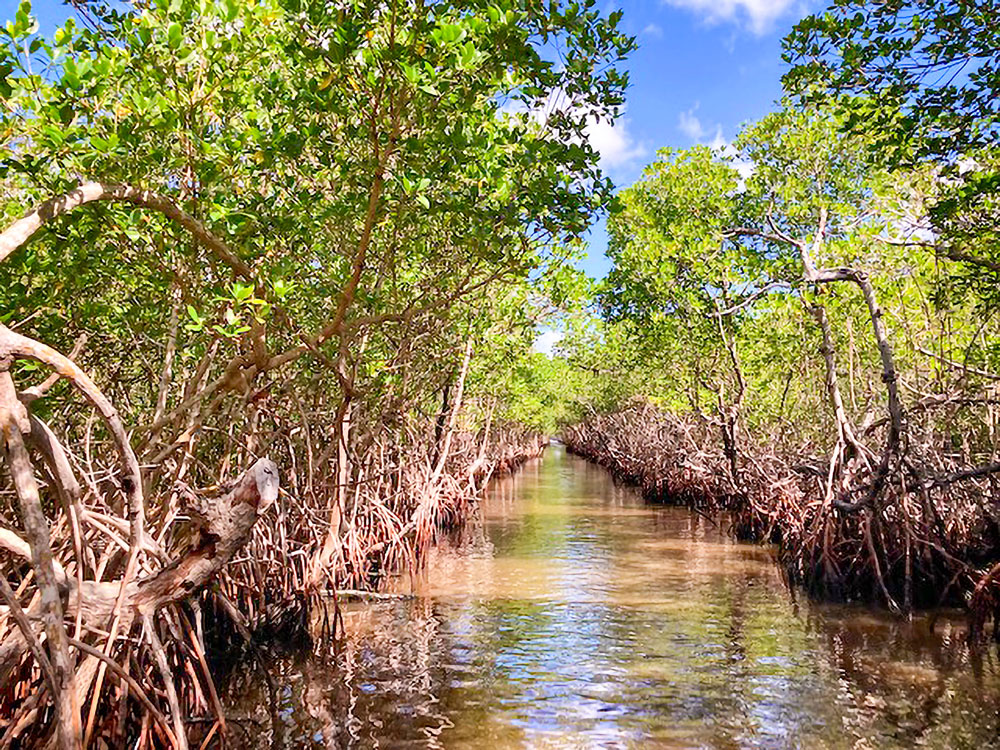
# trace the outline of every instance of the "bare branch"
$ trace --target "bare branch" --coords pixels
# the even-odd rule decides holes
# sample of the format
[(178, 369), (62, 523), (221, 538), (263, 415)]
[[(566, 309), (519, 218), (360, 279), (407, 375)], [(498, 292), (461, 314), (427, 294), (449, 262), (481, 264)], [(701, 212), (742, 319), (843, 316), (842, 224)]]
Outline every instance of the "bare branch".
[(241, 277), (251, 279), (253, 275), (252, 269), (220, 238), (212, 232), (201, 222), (180, 209), (171, 199), (151, 191), (137, 188), (128, 185), (87, 182), (75, 189), (46, 201), (12, 224), (0, 234), (0, 263), (28, 241), (44, 224), (85, 204), (99, 201), (122, 202), (154, 210), (188, 231), (217, 258), (228, 266)]
[(749, 306), (758, 299), (777, 289), (786, 288), (790, 290), (791, 286), (788, 282), (780, 281), (773, 281), (760, 288), (743, 301), (729, 308), (712, 313), (712, 317), (724, 317), (735, 313)]

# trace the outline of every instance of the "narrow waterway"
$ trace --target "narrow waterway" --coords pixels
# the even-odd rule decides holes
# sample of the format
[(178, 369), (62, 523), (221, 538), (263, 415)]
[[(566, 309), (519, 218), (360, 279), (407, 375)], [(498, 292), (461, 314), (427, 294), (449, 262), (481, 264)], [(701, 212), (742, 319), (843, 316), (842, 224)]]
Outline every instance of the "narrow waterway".
[[(517, 475), (495, 482), (476, 520), (457, 538), (435, 550), (426, 572), (411, 584), (416, 597), (344, 608), (346, 639), (336, 648), (290, 654), (271, 665), (279, 691), (279, 713), (288, 747), (431, 748), (910, 748), (1000, 748), (1000, 668), (995, 647), (969, 652), (959, 618), (939, 615), (932, 634), (928, 617), (908, 623), (860, 608), (821, 606), (796, 598), (785, 585), (768, 549), (733, 542), (713, 523), (684, 509), (648, 506), (631, 490), (615, 486), (606, 473), (554, 446)], [(229, 685), (230, 714), (238, 720), (229, 732), (234, 742), (269, 747), (267, 692), (251, 670)]]

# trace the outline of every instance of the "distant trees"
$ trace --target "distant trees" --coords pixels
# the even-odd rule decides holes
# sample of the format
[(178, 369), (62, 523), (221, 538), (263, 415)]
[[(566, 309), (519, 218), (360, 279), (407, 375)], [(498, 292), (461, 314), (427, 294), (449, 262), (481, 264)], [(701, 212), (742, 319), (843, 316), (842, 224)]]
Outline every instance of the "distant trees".
[[(563, 343), (569, 361), (591, 376), (579, 426), (568, 431), (571, 445), (626, 476), (639, 476), (649, 496), (727, 507), (741, 535), (778, 541), (792, 578), (825, 595), (874, 597), (900, 609), (947, 599), (968, 601), (977, 633), (1000, 599), (997, 534), (992, 519), (1000, 461), (996, 385), (1000, 380), (996, 283), (1000, 265), (997, 238), (997, 48), (989, 3), (837, 1), (829, 10), (800, 22), (786, 41), (786, 58), (795, 66), (785, 77), (787, 95), (776, 112), (746, 126), (727, 150), (662, 150), (637, 183), (623, 190), (609, 222), (611, 271), (599, 294), (601, 319)], [(637, 396), (660, 407), (660, 413), (632, 400)], [(617, 415), (595, 417), (591, 404)], [(594, 367), (593, 351), (605, 355), (601, 367)], [(639, 471), (642, 455), (653, 465)]]

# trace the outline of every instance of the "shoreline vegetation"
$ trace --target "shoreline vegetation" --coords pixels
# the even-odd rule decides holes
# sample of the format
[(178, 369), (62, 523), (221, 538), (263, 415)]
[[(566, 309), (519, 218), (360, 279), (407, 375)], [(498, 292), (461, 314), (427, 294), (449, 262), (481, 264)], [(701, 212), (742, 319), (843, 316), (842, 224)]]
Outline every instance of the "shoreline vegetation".
[[(785, 40), (785, 98), (724, 148), (662, 149), (635, 184), (619, 190), (603, 172), (588, 133), (622, 115), (635, 39), (621, 31), (622, 12), (599, 10), (595, 0), (542, 3), (531, 0), (152, 0), (76, 2), (65, 25), (46, 34), (24, 0), (0, 30), (0, 747), (205, 749), (226, 744), (227, 727), (215, 680), (230, 653), (258, 661), (266, 639), (298, 637), (315, 602), (336, 592), (373, 592), (388, 575), (417, 568), (440, 531), (462, 524), (488, 479), (543, 453), (546, 435), (563, 434), (569, 447), (641, 487), (648, 498), (730, 513), (740, 538), (775, 542), (790, 579), (816, 595), (881, 604), (901, 613), (947, 604), (969, 610), (974, 640), (1000, 629), (1000, 284), (1000, 95), (993, 9), (944, 2), (835, 1), (828, 12), (801, 20)], [(609, 275), (597, 282), (578, 270), (592, 222), (607, 215)], [(562, 335), (552, 354), (535, 351), (541, 332)]]
[[(0, 744), (40, 744), (53, 720), (66, 746), (94, 734), (113, 744), (135, 732), (127, 725), (140, 720), (139, 741), (187, 748), (189, 734), (203, 746), (226, 727), (210, 664), (243, 647), (255, 650), (254, 638), (306, 634), (305, 619), (323, 591), (374, 589), (388, 576), (415, 569), (440, 532), (461, 525), (490, 477), (510, 472), (542, 452), (547, 442), (536, 430), (495, 421), (498, 399), (465, 403), (474, 339), (468, 338), (459, 364), (439, 388), (440, 410), (434, 421), (413, 420), (408, 430), (365, 434), (360, 459), (351, 460), (348, 436), (361, 411), (351, 398), (342, 398), (336, 412), (340, 426), (317, 458), (309, 435), (315, 430), (300, 402), (288, 422), (269, 408), (267, 386), (253, 394), (247, 387), (218, 417), (231, 420), (233, 407), (250, 408), (250, 441), (242, 442), (231, 428), (221, 444), (224, 468), (251, 465), (229, 482), (196, 491), (185, 479), (196, 472), (192, 448), (199, 431), (222, 432), (205, 423), (221, 402), (202, 403), (218, 390), (233, 389), (232, 372), (249, 366), (251, 376), (272, 369), (258, 358), (236, 357), (215, 383), (205, 383), (220, 341), (186, 375), (179, 406), (166, 415), (178, 331), (176, 302), (152, 422), (138, 431), (128, 430), (108, 396), (76, 362), (88, 339), (79, 335), (69, 357), (0, 323), (0, 412), (13, 499), (23, 522), (23, 533), (0, 527), (0, 545), (11, 568), (22, 577), (16, 589), (3, 577), (0, 649), (0, 705), (8, 717)], [(126, 187), (88, 183), (31, 211), (0, 233), (2, 258), (20, 249), (45, 223), (90, 201), (122, 201), (151, 208), (188, 230), (235, 267), (233, 250), (167, 199)], [(68, 449), (32, 407), (61, 382), (96, 413), (86, 421), (82, 456)], [(18, 361), (36, 362), (47, 376), (36, 386), (18, 390), (11, 370)], [(159, 675), (168, 710), (160, 710), (141, 683), (154, 684)], [(205, 712), (213, 718), (193, 733), (181, 717)], [(292, 491), (282, 487), (280, 466), (262, 454), (280, 455)], [(104, 456), (91, 442), (99, 429), (105, 432)], [(142, 467), (134, 443), (155, 457)], [(94, 634), (105, 639), (104, 650), (81, 639)], [(153, 441), (166, 429), (174, 429), (171, 443)], [(149, 494), (158, 485), (151, 468), (169, 471), (158, 478), (162, 494)], [(270, 420), (273, 431), (261, 442), (263, 420)], [(53, 699), (53, 715), (46, 716), (41, 699)], [(146, 663), (139, 682), (128, 667)], [(72, 412), (63, 412), (66, 425), (80, 427)], [(144, 712), (126, 711), (130, 694)], [(141, 630), (139, 641), (118, 638)], [(55, 524), (46, 518), (46, 504), (57, 517)]]
[[(825, 487), (827, 469), (814, 454), (795, 452), (776, 443), (760, 444), (747, 440), (739, 450), (735, 471), (718, 434), (718, 426), (705, 419), (679, 418), (644, 401), (636, 401), (615, 412), (594, 417), (564, 430), (561, 436), (567, 450), (607, 469), (615, 478), (637, 488), (648, 502), (687, 506), (705, 514), (725, 512), (732, 535), (741, 540), (776, 545), (777, 559), (791, 584), (820, 599), (871, 604), (902, 614), (947, 606), (963, 608), (969, 615), (971, 642), (988, 637), (987, 623), (991, 621), (994, 640), (1000, 632), (996, 591), (998, 541), (992, 507), (993, 484), (986, 473), (960, 477), (965, 483), (956, 489), (957, 479), (929, 485), (890, 486), (883, 503), (867, 513), (842, 513)], [(948, 477), (969, 473), (954, 471)]]

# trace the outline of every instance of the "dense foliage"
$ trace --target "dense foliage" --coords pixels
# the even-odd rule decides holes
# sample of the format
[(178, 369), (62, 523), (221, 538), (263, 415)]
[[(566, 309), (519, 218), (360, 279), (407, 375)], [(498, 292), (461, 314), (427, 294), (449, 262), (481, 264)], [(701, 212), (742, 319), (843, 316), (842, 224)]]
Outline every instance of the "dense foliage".
[[(8, 471), (0, 487), (2, 744), (57, 738), (67, 748), (86, 738), (180, 747), (209, 742), (222, 725), (208, 653), (296, 624), (323, 592), (370, 587), (418, 563), (437, 533), (462, 521), (487, 478), (539, 453), (552, 431), (658, 500), (727, 509), (740, 536), (777, 542), (791, 578), (820, 595), (876, 600), (901, 611), (950, 601), (970, 608), (974, 632), (1000, 610), (1000, 520), (995, 511), (1000, 458), (1000, 404), (997, 47), (990, 4), (844, 0), (799, 24), (786, 41), (786, 98), (724, 149), (661, 150), (636, 184), (615, 193), (585, 135), (589, 124), (618, 115), (627, 81), (619, 66), (634, 44), (592, 1), (136, 0), (129, 5), (91, 0), (50, 37), (41, 35), (25, 1), (0, 35), (0, 414)], [(594, 283), (573, 268), (593, 216), (609, 209), (611, 274)], [(554, 357), (532, 350), (541, 325), (565, 334)], [(193, 730), (183, 716), (214, 717)]]
[(571, 447), (638, 485), (653, 499), (728, 509), (740, 536), (777, 542), (791, 578), (821, 595), (872, 600), (903, 611), (948, 601), (970, 608), (975, 633), (1000, 601), (1000, 524), (996, 515), (996, 473), (1000, 472), (996, 386), (999, 376), (996, 219), (996, 43), (988, 4), (903, 2), (871, 3), (847, 0), (799, 23), (786, 41), (787, 59), (797, 64), (785, 78), (788, 96), (774, 113), (744, 127), (730, 149), (663, 150), (636, 184), (624, 190), (609, 222), (611, 269), (588, 334), (567, 337), (564, 355), (586, 373), (597, 351), (606, 375), (590, 381), (577, 423), (563, 432)]
[(996, 167), (1000, 117), (1000, 59), (995, 3), (928, 0), (877, 2), (839, 0), (826, 11), (803, 19), (785, 40), (785, 60), (795, 65), (785, 77), (785, 87), (802, 101), (820, 103), (841, 113), (845, 129), (864, 137), (870, 158), (879, 164), (906, 171), (921, 163), (942, 176), (935, 201), (926, 210), (927, 227), (934, 232), (937, 253), (961, 264), (951, 272), (977, 285), (980, 296), (993, 297), (988, 288), (996, 285), (998, 271), (996, 197), (1000, 183)]
[[(186, 747), (185, 734), (205, 742), (219, 727), (184, 725), (183, 716), (219, 713), (206, 663), (201, 611), (214, 612), (210, 640), (286, 623), (326, 589), (368, 587), (415, 564), (439, 529), (461, 521), (484, 480), (540, 451), (539, 432), (555, 429), (556, 408), (549, 400), (559, 365), (530, 350), (538, 324), (553, 312), (549, 291), (580, 285), (570, 264), (595, 212), (608, 205), (612, 190), (583, 134), (589, 122), (616, 116), (627, 80), (617, 66), (633, 45), (592, 3), (515, 0), (332, 3), (324, 0), (80, 2), (77, 15), (50, 37), (41, 35), (25, 1), (0, 33), (0, 407), (11, 474), (0, 495), (5, 604), (44, 618), (48, 661), (33, 659), (37, 636), (4, 614), (0, 644), (4, 745), (55, 735), (69, 748), (83, 735), (115, 745), (130, 740)], [(152, 695), (123, 691), (117, 663), (130, 664)], [(219, 571), (219, 583), (191, 599)]]

